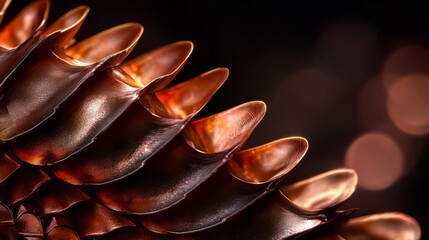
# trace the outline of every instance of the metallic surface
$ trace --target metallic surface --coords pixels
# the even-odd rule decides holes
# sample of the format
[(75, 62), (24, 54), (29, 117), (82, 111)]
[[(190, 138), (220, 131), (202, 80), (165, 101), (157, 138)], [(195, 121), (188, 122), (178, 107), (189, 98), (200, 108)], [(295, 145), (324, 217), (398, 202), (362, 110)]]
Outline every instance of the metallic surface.
[(51, 180), (39, 188), (38, 191), (22, 203), (27, 208), (33, 211), (38, 213), (41, 217), (45, 217), (49, 215), (57, 214), (61, 212), (66, 210), (74, 205), (92, 198), (89, 195), (80, 189), (76, 188), (73, 186), (58, 180)]
[(3, 152), (2, 151), (0, 158), (0, 184), (14, 172), (20, 167), (19, 163), (12, 159), (6, 154)]
[(218, 226), (208, 229), (204, 231), (177, 237), (178, 240), (198, 240), (235, 239), (258, 240), (262, 239), (279, 240), (292, 237), (319, 226), (324, 222), (325, 216), (321, 214), (315, 215), (304, 215), (297, 209), (293, 208), (283, 196), (277, 192), (272, 192), (267, 196), (253, 204), (247, 209)]
[[(242, 123), (241, 121), (231, 122), (223, 122), (230, 115), (234, 115), (238, 118), (247, 119), (246, 123), (247, 127), (234, 140), (230, 145), (225, 145), (223, 149), (219, 149), (215, 152), (205, 152), (200, 149), (194, 148), (192, 143), (205, 141), (210, 142), (207, 135), (193, 135), (191, 139), (179, 135), (158, 154), (152, 157), (142, 169), (134, 174), (120, 181), (98, 187), (95, 192), (102, 202), (113, 209), (138, 214), (146, 214), (160, 211), (177, 203), (184, 198), (187, 194), (204, 181), (226, 161), (230, 158), (232, 153), (236, 151), (261, 119), (264, 113), (264, 106), (257, 102), (251, 102), (201, 120), (196, 120), (199, 126), (210, 123), (205, 125), (208, 131), (214, 128), (224, 128), (233, 129), (237, 127)], [(244, 111), (244, 109), (251, 109), (258, 112), (253, 113)], [(249, 114), (253, 114), (254, 118), (247, 118)], [(217, 124), (213, 124), (213, 119), (217, 120)], [(186, 127), (187, 128), (192, 128), (192, 123)]]
[[(38, 0), (40, 1), (35, 1), (22, 10), (6, 25), (0, 29), (0, 61), (1, 65), (0, 72), (0, 87), (4, 80), (31, 51), (38, 45), (38, 41), (47, 21), (50, 3), (46, 0)], [(9, 1), (5, 1), (3, 6), (7, 7)], [(3, 15), (4, 14), (0, 14), (0, 21)], [(2, 6), (1, 11), (5, 10)]]
[(4, 15), (6, 11), (6, 10), (11, 2), (11, 0), (0, 0), (0, 23), (2, 22)]
[(16, 239), (16, 231), (14, 225), (14, 217), (13, 213), (9, 207), (7, 205), (0, 203), (0, 239)]
[(46, 234), (46, 240), (79, 240), (81, 239), (78, 234), (75, 231), (68, 227), (62, 226), (58, 226), (51, 229)]
[[(15, 156), (24, 161), (43, 165), (56, 163), (73, 154), (92, 143), (98, 134), (103, 131), (133, 103), (138, 99), (141, 92), (148, 84), (165, 84), (172, 77), (165, 77), (173, 74), (166, 70), (177, 69), (185, 62), (191, 49), (191, 45), (184, 42), (180, 42), (160, 51), (156, 51), (143, 58), (138, 58), (139, 61), (132, 61), (133, 68), (128, 67), (132, 64), (125, 62), (126, 70), (122, 70), (121, 66), (97, 73), (86, 82), (56, 110), (55, 114), (33, 130), (10, 141), (8, 145)], [(142, 71), (148, 58), (155, 62), (163, 60), (165, 64), (163, 68), (153, 69), (150, 73)], [(142, 83), (142, 78), (149, 82)], [(129, 77), (134, 75), (137, 79)], [(138, 77), (136, 73), (142, 73)]]
[(0, 185), (0, 201), (13, 205), (14, 205), (27, 198), (33, 193), (41, 186), (45, 183), (50, 180), (50, 177), (45, 173), (39, 170), (35, 171), (27, 167), (21, 167), (16, 171), (9, 177)]
[[(78, 205), (74, 206), (68, 210), (54, 217), (54, 224), (50, 227), (61, 226), (68, 226), (74, 229), (75, 231), (80, 233), (83, 238), (96, 237), (110, 232), (116, 229), (126, 227), (135, 226), (135, 224), (128, 219), (117, 212), (111, 210), (107, 208), (100, 204), (93, 201), (85, 202)], [(79, 211), (75, 211), (74, 208), (79, 209)]]
[(335, 169), (301, 181), (289, 185), (285, 184), (280, 187), (280, 191), (297, 206), (310, 212), (315, 212), (332, 207), (337, 207), (341, 204), (353, 194), (357, 185), (357, 175), (355, 171), (351, 169)]
[(342, 224), (338, 227), (338, 233), (346, 239), (350, 240), (367, 239), (384, 239), (388, 240), (401, 239), (405, 240), (420, 239), (421, 231), (418, 223), (407, 215), (396, 212), (385, 212), (387, 213), (382, 213), (365, 216), (357, 217), (349, 219), (346, 223)]
[(19, 207), (16, 220), (16, 230), (19, 236), (23, 237), (27, 239), (43, 239), (44, 235), (44, 229), (43, 225), (42, 220), (38, 215), (33, 212), (29, 211), (25, 207), (21, 206), (19, 206)]
[[(0, 139), (5, 140), (15, 137), (31, 129), (53, 114), (58, 105), (73, 93), (84, 80), (93, 75), (94, 71), (119, 64), (128, 54), (142, 34), (143, 28), (137, 24), (124, 24), (105, 31), (68, 48), (63, 51), (59, 49), (51, 49), (30, 55), (0, 88)], [(35, 164), (44, 164), (38, 159), (32, 159), (28, 162)], [(97, 48), (92, 48), (98, 44)]]
[[(52, 166), (54, 174), (58, 177), (73, 184), (102, 184), (123, 178), (141, 168), (146, 160), (167, 144), (170, 140), (182, 130), (185, 125), (207, 102), (228, 76), (224, 70), (219, 69), (211, 74), (203, 75), (167, 89), (150, 95), (151, 100), (147, 100), (144, 107), (137, 101), (129, 108), (115, 121), (113, 125), (99, 136), (98, 140), (86, 148), (62, 162)], [(169, 102), (163, 102), (163, 95), (168, 95), (175, 99), (182, 99), (182, 101), (176, 101), (174, 105)], [(216, 74), (224, 71), (224, 74)], [(201, 89), (201, 85), (206, 87)]]
[[(269, 143), (265, 145), (251, 149), (236, 153), (229, 161), (227, 165), (231, 166), (231, 161), (236, 168), (221, 168), (211, 177), (200, 185), (194, 190), (188, 194), (184, 200), (166, 210), (156, 214), (148, 216), (142, 216), (141, 221), (144, 226), (153, 231), (161, 233), (185, 233), (203, 230), (220, 224), (247, 207), (255, 201), (275, 189), (276, 185), (302, 158), (306, 152), (308, 147), (306, 139), (298, 138), (287, 138)], [(271, 166), (266, 168), (254, 168), (250, 167), (242, 168), (237, 168), (244, 163), (250, 163), (256, 166), (260, 164)], [(251, 182), (249, 177), (243, 178), (238, 178), (241, 176), (262, 176), (264, 177)], [(255, 175), (248, 170), (255, 170)], [(275, 165), (271, 162), (275, 158)], [(273, 153), (280, 156), (272, 156)]]
[(242, 181), (255, 184), (260, 184), (270, 182), (283, 176), (294, 168), (301, 161), (308, 149), (308, 142), (305, 138), (299, 137), (291, 137), (277, 140), (255, 148), (241, 151), (235, 154), (231, 160), (227, 162), (226, 166), (231, 174), (233, 176)]
[(309, 179), (303, 180), (302, 183), (312, 183), (312, 187), (321, 189), (316, 198), (323, 202), (315, 208), (313, 198), (309, 199), (310, 204), (305, 204), (305, 209), (300, 207), (304, 205), (294, 200), (299, 199), (299, 195), (307, 196), (305, 191), (300, 191), (296, 187), (292, 198), (281, 190), (289, 185), (283, 183), (277, 190), (268, 194), (237, 215), (227, 220), (223, 224), (203, 231), (185, 235), (176, 239), (266, 239), (279, 240), (300, 235), (311, 229), (315, 228), (341, 217), (349, 212), (336, 212), (336, 208), (348, 198), (333, 197), (329, 194), (322, 194), (325, 192), (338, 192), (338, 195), (346, 196), (350, 197), (350, 192), (354, 191), (355, 185), (349, 183), (351, 178), (356, 178), (355, 173), (347, 169), (340, 170), (321, 174), (317, 178), (325, 178), (332, 179), (332, 175), (346, 175), (349, 177), (337, 177), (339, 183), (332, 181), (316, 181)]
[(128, 239), (137, 240), (164, 240), (160, 236), (147, 230), (147, 229), (140, 227), (136, 227), (138, 228), (132, 227), (134, 228), (122, 228), (105, 235), (99, 237), (95, 237), (95, 240), (123, 240), (126, 235), (127, 240)]
[[(113, 239), (159, 240), (164, 239), (268, 239), (272, 240), (289, 239), (419, 239), (421, 235), (420, 225), (411, 217), (402, 213), (393, 212), (350, 218), (356, 209), (339, 209), (356, 190), (357, 174), (354, 170), (342, 168), (330, 171), (293, 183), (286, 183), (286, 178), (308, 151), (308, 141), (301, 137), (282, 138), (255, 148), (239, 151), (266, 113), (266, 104), (260, 101), (248, 102), (211, 116), (193, 120), (228, 78), (229, 69), (218, 68), (174, 85), (169, 85), (188, 60), (193, 49), (193, 42), (181, 41), (162, 46), (123, 63), (142, 35), (143, 27), (135, 23), (123, 24), (104, 31), (76, 44), (74, 39), (89, 11), (89, 7), (83, 6), (72, 9), (45, 28), (50, 4), (49, 0), (36, 0), (25, 8), (0, 29), (0, 239), (54, 240)], [(0, 0), (0, 22), (2, 19), (11, 0)]]

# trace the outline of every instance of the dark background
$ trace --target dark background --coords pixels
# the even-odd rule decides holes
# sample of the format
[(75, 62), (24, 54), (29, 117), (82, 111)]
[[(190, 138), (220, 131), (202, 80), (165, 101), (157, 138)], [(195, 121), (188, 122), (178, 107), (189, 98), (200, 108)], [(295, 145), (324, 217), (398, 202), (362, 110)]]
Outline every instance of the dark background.
[[(398, 211), (411, 215), (421, 224), (423, 240), (429, 236), (429, 219), (428, 198), (425, 193), (428, 189), (428, 161), (429, 152), (427, 135), (411, 136), (401, 133), (387, 120), (381, 95), (385, 94), (378, 83), (367, 84), (371, 79), (379, 78), (388, 57), (397, 49), (411, 44), (429, 48), (429, 3), (378, 3), (371, 1), (216, 1), (160, 1), (52, 0), (50, 22), (75, 7), (84, 4), (90, 6), (91, 10), (77, 37), (78, 41), (111, 27), (128, 22), (140, 22), (145, 28), (142, 38), (129, 58), (135, 57), (145, 52), (165, 44), (181, 40), (191, 40), (195, 48), (188, 62), (173, 83), (182, 81), (217, 67), (226, 67), (230, 69), (230, 77), (198, 117), (208, 116), (251, 100), (261, 100), (267, 103), (267, 114), (246, 143), (246, 148), (260, 145), (283, 137), (300, 135), (309, 139), (310, 148), (306, 156), (286, 180), (291, 182), (299, 180), (333, 169), (345, 166), (344, 160), (348, 146), (361, 134), (372, 131), (380, 131), (406, 139), (408, 146), (404, 173), (394, 184), (387, 188), (375, 191), (359, 187), (345, 206), (360, 208), (356, 215), (361, 215), (389, 211)], [(15, 0), (8, 11), (5, 20), (9, 18), (30, 1)], [(361, 115), (362, 107), (366, 115)], [(422, 62), (423, 69), (427, 62)]]

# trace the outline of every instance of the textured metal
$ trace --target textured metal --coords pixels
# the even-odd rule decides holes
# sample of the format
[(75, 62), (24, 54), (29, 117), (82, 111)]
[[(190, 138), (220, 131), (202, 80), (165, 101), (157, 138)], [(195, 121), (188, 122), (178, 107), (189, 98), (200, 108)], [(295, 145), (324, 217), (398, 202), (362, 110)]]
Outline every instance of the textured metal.
[(366, 216), (362, 216), (347, 220), (345, 224), (340, 225), (338, 229), (339, 234), (346, 239), (354, 240), (366, 238), (369, 239), (420, 239), (421, 234), (417, 222), (412, 218), (405, 214), (396, 212), (387, 212)]
[[(62, 102), (98, 69), (100, 70), (117, 65), (128, 55), (142, 33), (143, 29), (139, 24), (123, 24), (98, 34), (64, 50), (56, 49), (42, 49), (27, 57), (18, 69), (14, 71), (0, 87), (0, 130), (0, 139), (4, 140), (11, 139), (31, 129), (53, 114), (58, 105)], [(42, 160), (36, 156), (22, 160), (33, 164), (44, 165)]]
[(6, 11), (6, 10), (11, 2), (11, 0), (0, 0), (0, 23), (2, 22), (4, 15)]
[[(10, 150), (20, 159), (32, 163), (36, 161), (42, 165), (56, 163), (71, 155), (92, 143), (97, 135), (103, 131), (133, 103), (138, 100), (139, 96), (146, 86), (151, 86), (155, 89), (160, 85), (166, 84), (172, 80), (172, 76), (186, 61), (192, 48), (190, 42), (179, 42), (154, 51), (141, 58), (119, 66), (96, 74), (62, 104), (53, 116), (30, 132), (9, 142)], [(147, 59), (151, 59), (154, 63), (164, 61), (164, 67), (151, 70), (150, 74), (141, 69), (146, 67)]]
[(16, 239), (16, 230), (14, 224), (14, 216), (11, 210), (7, 205), (0, 203), (0, 239)]
[(72, 229), (68, 227), (62, 226), (58, 226), (51, 229), (46, 234), (46, 240), (79, 240), (81, 239), (77, 233)]
[[(53, 166), (53, 170), (57, 177), (74, 184), (104, 184), (124, 177), (138, 170), (144, 165), (145, 161), (159, 150), (181, 131), (185, 125), (206, 103), (224, 80), (224, 78), (212, 79), (217, 74), (209, 74), (204, 77), (193, 79), (178, 86), (167, 89), (161, 92), (157, 92), (153, 95), (154, 99), (143, 106), (138, 102), (133, 105), (108, 129), (92, 145), (63, 162)], [(172, 105), (162, 99), (163, 95), (173, 96), (176, 95), (179, 99), (184, 94), (189, 94), (194, 96), (191, 102), (178, 102), (174, 105)], [(183, 92), (183, 86), (186, 86), (188, 92)], [(199, 87), (201, 83), (206, 88), (202, 89)]]
[(279, 189), (283, 195), (300, 208), (308, 212), (316, 212), (331, 208), (337, 207), (349, 198), (354, 192), (357, 185), (357, 175), (355, 171), (351, 169), (336, 169), (324, 173), (301, 181), (290, 185), (282, 185)]
[(37, 213), (42, 217), (45, 217), (49, 215), (53, 215), (64, 211), (76, 204), (91, 199), (89, 195), (80, 189), (68, 184), (57, 180), (53, 180), (48, 182), (39, 188), (37, 192), (27, 199), (22, 203), (26, 208)]
[[(267, 193), (275, 189), (277, 183), (299, 162), (306, 152), (308, 146), (306, 140), (301, 138), (290, 138), (277, 141), (263, 146), (237, 153), (232, 158), (227, 164), (227, 167), (222, 168), (209, 179), (193, 191), (189, 193), (187, 197), (176, 205), (158, 214), (141, 217), (141, 222), (148, 228), (153, 231), (161, 233), (184, 233), (196, 231), (208, 228), (217, 225), (246, 208), (253, 202)], [(258, 166), (272, 165), (268, 168), (262, 168)]]
[[(229, 76), (228, 68), (216, 68), (177, 84), (172, 83), (193, 52), (193, 42), (180, 41), (162, 46), (130, 60), (126, 59), (142, 35), (143, 27), (136, 23), (126, 23), (109, 29), (77, 43), (75, 37), (90, 11), (87, 6), (75, 7), (46, 27), (50, 4), (48, 0), (35, 0), (0, 28), (0, 239), (97, 240), (134, 239), (138, 240), (189, 239), (380, 239), (420, 239), (420, 225), (411, 216), (393, 212), (352, 218), (357, 209), (341, 209), (342, 204), (355, 192), (358, 175), (351, 169), (336, 169), (290, 184), (286, 177), (304, 157), (308, 148), (307, 139), (298, 136), (286, 137), (246, 150), (241, 149), (266, 112), (266, 104), (260, 101), (251, 101), (203, 118), (195, 119)], [(0, 0), (0, 22), (3, 18), (11, 0)]]
[[(39, 0), (33, 2), (23, 9), (6, 25), (1, 28), (0, 33), (0, 60), (1, 64), (0, 73), (0, 86), (3, 84), (4, 80), (18, 65), (40, 42), (40, 36), (46, 24), (48, 16), (50, 3), (46, 0)], [(0, 9), (0, 21), (4, 14), (3, 14), (10, 1), (7, 0), (2, 3), (3, 5)]]
[[(186, 127), (184, 132), (192, 132), (192, 135), (177, 136), (162, 152), (150, 159), (147, 165), (138, 172), (120, 181), (101, 186), (96, 189), (96, 194), (104, 204), (114, 209), (139, 214), (146, 214), (160, 211), (175, 204), (184, 198), (191, 191), (209, 177), (218, 168), (231, 157), (232, 153), (240, 147), (265, 113), (265, 106), (259, 102), (251, 102), (209, 117), (195, 121)], [(224, 139), (223, 146), (209, 146), (218, 141), (213, 141), (215, 136)], [(238, 135), (232, 139), (228, 139), (228, 135), (233, 128)], [(217, 131), (218, 135), (206, 135), (211, 131)], [(238, 121), (227, 121), (233, 117)], [(197, 126), (197, 132), (193, 127)]]
[(40, 170), (36, 169), (32, 169), (29, 167), (21, 167), (16, 171), (9, 177), (0, 185), (0, 201), (13, 205), (25, 199), (35, 192), (38, 188), (51, 179), (47, 174)]
[(100, 236), (120, 228), (135, 226), (133, 222), (120, 214), (101, 205), (93, 201), (89, 201), (73, 206), (70, 210), (57, 215), (54, 218), (51, 227), (62, 226), (69, 226), (81, 235), (83, 238)]
[(19, 163), (9, 157), (7, 154), (3, 153), (2, 153), (0, 157), (0, 184), (6, 179), (14, 172), (20, 167)]

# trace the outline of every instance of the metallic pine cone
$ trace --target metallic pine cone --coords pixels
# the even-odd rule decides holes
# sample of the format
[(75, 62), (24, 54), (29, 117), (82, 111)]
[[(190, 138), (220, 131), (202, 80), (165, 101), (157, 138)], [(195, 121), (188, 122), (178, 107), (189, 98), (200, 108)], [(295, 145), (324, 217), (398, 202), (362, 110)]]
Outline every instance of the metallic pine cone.
[[(285, 177), (303, 158), (308, 148), (308, 141), (301, 137), (283, 138), (252, 149), (241, 150), (242, 146), (265, 114), (265, 103), (258, 101), (252, 101), (202, 119), (193, 119), (228, 78), (228, 68), (214, 69), (179, 84), (169, 85), (191, 55), (193, 44), (188, 41), (176, 42), (151, 51), (131, 60), (125, 60), (143, 33), (143, 27), (133, 22), (114, 27), (75, 44), (74, 38), (88, 13), (88, 7), (83, 6), (73, 9), (47, 27), (49, 0), (36, 0), (25, 8), (0, 30), (0, 231), (0, 239), (239, 239), (420, 239), (420, 226), (412, 217), (395, 212), (353, 217), (354, 209), (340, 209), (341, 205), (353, 194), (357, 183), (357, 174), (351, 169), (337, 169), (294, 183), (285, 182)], [(11, 1), (0, 0), (0, 21)]]

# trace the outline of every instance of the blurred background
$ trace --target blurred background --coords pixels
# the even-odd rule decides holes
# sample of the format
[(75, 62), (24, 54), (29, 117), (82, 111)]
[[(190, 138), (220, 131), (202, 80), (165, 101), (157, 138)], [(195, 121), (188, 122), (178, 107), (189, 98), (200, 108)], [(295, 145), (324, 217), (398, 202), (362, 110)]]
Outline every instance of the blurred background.
[[(292, 171), (286, 181), (298, 181), (332, 169), (346, 167), (355, 169), (360, 177), (357, 191), (343, 207), (358, 207), (357, 216), (389, 211), (405, 212), (415, 218), (422, 226), (422, 239), (429, 238), (429, 199), (426, 193), (429, 182), (429, 149), (428, 145), (429, 123), (429, 2), (425, 1), (410, 3), (403, 2), (382, 4), (374, 1), (196, 1), (157, 1), (153, 0), (137, 1), (76, 0), (72, 1), (51, 0), (50, 22), (73, 8), (84, 4), (90, 6), (91, 10), (77, 37), (78, 41), (111, 27), (128, 22), (138, 22), (145, 27), (142, 38), (129, 59), (165, 44), (181, 40), (191, 40), (195, 48), (187, 64), (172, 83), (177, 83), (218, 67), (230, 68), (230, 75), (227, 81), (197, 118), (211, 115), (251, 100), (263, 100), (267, 105), (267, 114), (246, 143), (245, 148), (255, 147), (288, 136), (302, 136), (308, 139), (310, 146), (309, 151), (297, 168)], [(14, 0), (5, 18), (5, 22), (30, 1)]]

